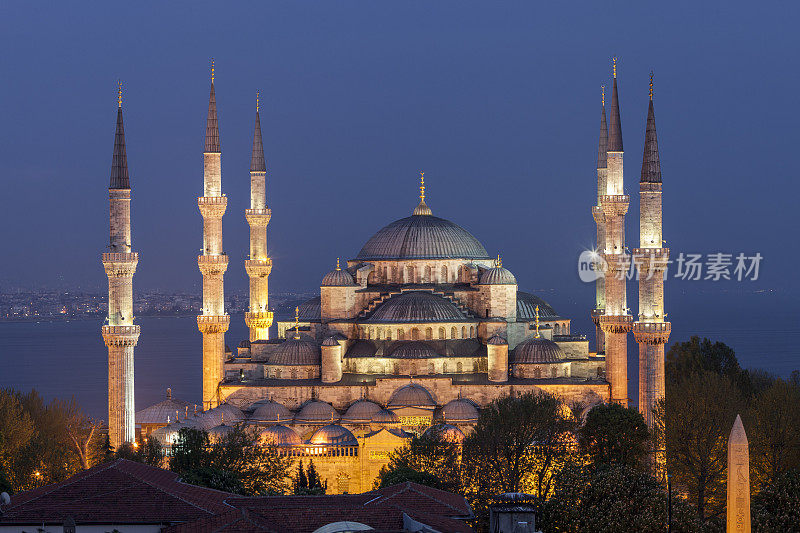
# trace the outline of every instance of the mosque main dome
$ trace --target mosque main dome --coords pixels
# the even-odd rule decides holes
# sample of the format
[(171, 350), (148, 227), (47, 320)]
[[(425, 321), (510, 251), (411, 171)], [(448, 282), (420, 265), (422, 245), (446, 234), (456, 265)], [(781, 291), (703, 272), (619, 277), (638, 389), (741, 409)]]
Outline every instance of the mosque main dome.
[(368, 240), (357, 256), (356, 260), (367, 261), (409, 259), (489, 259), (489, 255), (483, 245), (469, 232), (451, 221), (428, 214), (416, 214), (396, 221), (381, 229)]

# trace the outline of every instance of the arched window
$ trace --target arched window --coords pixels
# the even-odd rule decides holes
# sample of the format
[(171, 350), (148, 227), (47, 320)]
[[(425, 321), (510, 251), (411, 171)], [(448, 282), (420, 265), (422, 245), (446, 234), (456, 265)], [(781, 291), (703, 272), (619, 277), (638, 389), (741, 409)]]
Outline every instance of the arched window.
[(382, 329), (380, 328), (378, 328), (376, 332), (376, 339), (379, 340), (382, 338)]
[(598, 378), (602, 378), (604, 374), (602, 367), (597, 366), (596, 373)]
[(551, 376), (552, 378), (556, 378), (557, 376), (557, 368), (553, 367), (551, 370)]
[(445, 329), (444, 327), (440, 327), (438, 330), (438, 338), (441, 339), (445, 339), (446, 333), (445, 334)]
[(340, 494), (347, 494), (349, 491), (349, 477), (344, 474), (340, 474), (337, 478), (337, 489)]
[(554, 334), (556, 335), (560, 335), (560, 325), (559, 323), (555, 323), (554, 328)]
[(451, 338), (453, 339), (457, 338), (457, 330), (455, 326), (451, 327)]
[(442, 371), (443, 373), (447, 373), (448, 369), (448, 366), (446, 360), (442, 365)]
[(569, 377), (569, 372), (568, 367), (565, 366), (563, 370), (563, 376), (565, 377)]
[(411, 336), (412, 340), (418, 340), (419, 338), (419, 330), (416, 328), (412, 328), (411, 332)]
[(291, 379), (297, 379), (297, 371), (296, 369), (292, 369), (291, 374)]
[(474, 337), (474, 327), (472, 326), (470, 326), (469, 333), (470, 338)]
[(396, 375), (400, 373), (400, 368), (399, 363), (395, 362), (393, 368), (395, 376)]
[(477, 360), (475, 361), (473, 361), (473, 372), (477, 373), (479, 370), (479, 364)]
[(281, 379), (281, 369), (276, 369), (275, 372), (275, 376), (277, 379)]
[(541, 378), (541, 368), (538, 368), (538, 367), (534, 369), (534, 377), (537, 378)]
[(466, 327), (464, 326), (462, 326), (461, 331), (461, 338), (466, 338)]
[(428, 365), (428, 373), (431, 374), (435, 374), (435, 366), (433, 362), (430, 362)]
[(398, 269), (396, 265), (393, 265), (392, 268), (391, 273), (392, 271), (392, 282), (395, 283), (397, 282), (398, 278)]
[(399, 328), (397, 334), (397, 335), (398, 340), (404, 340), (405, 336), (404, 337), (404, 332), (403, 328)]
[(386, 334), (386, 340), (391, 341), (392, 339), (392, 331), (391, 329), (387, 329)]
[(370, 328), (368, 334), (368, 339), (372, 339), (374, 337), (375, 333), (375, 332), (374, 328)]
[(307, 371), (307, 375), (308, 379), (313, 379), (314, 377), (314, 370), (310, 369)]
[(407, 268), (407, 278), (406, 283), (414, 283), (415, 281), (415, 269), (413, 265), (409, 265)]
[(456, 372), (459, 373), (463, 373), (463, 366), (462, 362), (458, 362), (456, 366)]
[(446, 265), (441, 266), (441, 277), (440, 282), (443, 283), (448, 283), (448, 269)]
[(425, 336), (426, 340), (432, 340), (432, 329), (431, 327), (427, 327), (425, 331)]
[(431, 283), (433, 282), (432, 275), (432, 271), (431, 266), (426, 266), (425, 271), (425, 277), (422, 281), (426, 283)]

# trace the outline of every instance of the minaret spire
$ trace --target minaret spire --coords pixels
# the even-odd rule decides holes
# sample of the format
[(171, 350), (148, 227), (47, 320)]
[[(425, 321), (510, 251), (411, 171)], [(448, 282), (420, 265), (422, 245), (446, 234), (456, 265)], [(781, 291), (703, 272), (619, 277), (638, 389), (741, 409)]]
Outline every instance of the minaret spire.
[[(596, 224), (596, 253), (601, 257), (605, 248), (606, 223), (601, 204), (602, 196), (607, 194), (608, 132), (608, 126), (606, 118), (605, 101), (605, 85), (601, 85), (601, 115), (597, 162), (597, 204), (592, 207), (592, 214)], [(605, 280), (603, 276), (599, 276), (595, 281), (596, 287), (596, 304), (590, 315), (595, 326), (596, 338), (596, 353), (605, 354), (605, 335), (600, 324), (599, 317), (604, 313), (605, 305)], [(602, 267), (602, 262), (598, 259), (595, 264), (599, 272)]]
[(221, 153), (217, 114), (217, 110), (215, 94), (215, 87), (214, 82), (215, 78), (214, 69), (214, 61), (212, 57), (211, 64), (211, 84), (208, 109), (205, 142), (205, 153)]
[(106, 323), (102, 328), (102, 334), (108, 350), (108, 383), (109, 441), (115, 449), (125, 442), (135, 442), (134, 369), (134, 351), (140, 332), (139, 326), (133, 324), (133, 302), (132, 281), (138, 262), (138, 253), (132, 252), (130, 208), (131, 193), (127, 163), (122, 108), (122, 85), (120, 80), (118, 84), (118, 106), (114, 149), (109, 190), (110, 214), (110, 233), (109, 252), (102, 254), (102, 261), (108, 280), (108, 312)]
[(609, 135), (605, 107), (605, 84), (602, 87), (602, 97), (601, 114), (600, 129), (598, 149), (597, 166), (598, 169), (603, 169), (607, 168), (608, 137)]
[(617, 58), (615, 56), (613, 71), (614, 74), (612, 90), (612, 97), (610, 113), (610, 128), (608, 144), (608, 152), (622, 152), (623, 148), (620, 113), (616, 71), (616, 62)]
[(656, 127), (654, 114), (653, 95), (653, 76), (651, 71), (650, 82), (650, 98), (646, 126), (644, 150), (640, 181), (650, 183), (661, 183), (661, 172)]
[(250, 228), (250, 256), (245, 262), (245, 268), (249, 278), (250, 292), (249, 310), (245, 314), (245, 321), (250, 331), (250, 341), (269, 340), (269, 329), (273, 321), (273, 312), (269, 311), (268, 298), (268, 279), (272, 266), (272, 261), (267, 252), (267, 227), (272, 214), (266, 203), (266, 169), (260, 120), (260, 93), (256, 92), (256, 111), (250, 170), (250, 208), (244, 211)]

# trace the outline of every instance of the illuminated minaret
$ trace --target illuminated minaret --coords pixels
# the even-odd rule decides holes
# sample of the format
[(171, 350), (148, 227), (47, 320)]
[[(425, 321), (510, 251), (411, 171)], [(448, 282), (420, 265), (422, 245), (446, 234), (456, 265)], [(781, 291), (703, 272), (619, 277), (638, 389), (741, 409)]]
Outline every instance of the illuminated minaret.
[(245, 210), (245, 215), (250, 227), (250, 259), (245, 261), (245, 268), (249, 278), (249, 312), (245, 313), (245, 320), (248, 327), (250, 340), (268, 340), (270, 327), (273, 321), (273, 313), (268, 310), (268, 279), (272, 266), (272, 260), (268, 257), (266, 240), (267, 234), (266, 229), (271, 217), (271, 211), (266, 205), (265, 182), (266, 171), (259, 112), (260, 103), (258, 92), (250, 172), (251, 180), (250, 208)]
[(102, 262), (108, 278), (108, 310), (107, 325), (102, 326), (102, 335), (108, 350), (108, 377), (109, 441), (115, 449), (125, 442), (135, 442), (134, 368), (134, 351), (140, 332), (139, 326), (133, 324), (133, 306), (132, 279), (138, 263), (138, 253), (132, 252), (131, 243), (130, 203), (131, 192), (127, 162), (122, 109), (122, 85), (119, 83), (116, 131), (109, 189), (110, 211), (110, 239), (109, 252), (102, 254)]
[(625, 240), (625, 218), (629, 205), (629, 196), (624, 194), (623, 179), (623, 147), (616, 72), (616, 59), (614, 57), (613, 82), (607, 157), (606, 192), (599, 198), (605, 221), (605, 244), (603, 254), (607, 266), (605, 270), (605, 312), (600, 318), (600, 324), (605, 334), (606, 374), (611, 386), (611, 401), (627, 406), (628, 400), (627, 365), (627, 333), (632, 329), (632, 320), (626, 301), (626, 273), (630, 266), (630, 256), (626, 253)]
[(650, 85), (650, 96), (640, 182), (640, 247), (633, 251), (639, 267), (639, 317), (633, 328), (633, 333), (639, 347), (639, 409), (650, 427), (653, 423), (652, 405), (665, 396), (664, 348), (670, 334), (670, 323), (665, 321), (664, 304), (664, 274), (669, 256), (669, 249), (663, 247), (662, 228), (662, 182), (653, 101), (653, 83), (651, 72)]
[(223, 368), (225, 347), (224, 334), (229, 327), (230, 317), (224, 311), (224, 274), (228, 265), (228, 256), (223, 252), (222, 241), (222, 219), (227, 206), (227, 199), (221, 192), (221, 154), (214, 86), (214, 64), (212, 59), (210, 95), (206, 129), (204, 156), (204, 195), (198, 198), (198, 204), (203, 220), (203, 255), (198, 256), (198, 265), (203, 277), (203, 303), (202, 314), (197, 317), (198, 327), (203, 336), (203, 409), (212, 408), (219, 404), (218, 386), (224, 377)]
[[(605, 246), (605, 222), (603, 210), (601, 206), (601, 197), (606, 194), (607, 166), (608, 130), (605, 108), (605, 86), (602, 86), (601, 107), (601, 116), (597, 163), (597, 205), (592, 207), (592, 212), (597, 228), (597, 238), (596, 253), (602, 257)], [(600, 324), (600, 316), (605, 312), (605, 279), (603, 275), (596, 279), (596, 305), (591, 314), (592, 319), (596, 329), (596, 353), (605, 353), (605, 344), (604, 333)]]

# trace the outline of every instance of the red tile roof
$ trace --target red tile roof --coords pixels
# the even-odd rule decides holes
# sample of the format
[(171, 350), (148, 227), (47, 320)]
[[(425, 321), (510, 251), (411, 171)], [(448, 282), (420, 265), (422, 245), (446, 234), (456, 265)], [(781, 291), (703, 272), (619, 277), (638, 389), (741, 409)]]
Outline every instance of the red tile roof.
[(73, 517), (77, 523), (115, 524), (120, 523), (170, 523), (193, 520), (226, 512), (232, 508), (224, 502), (234, 494), (181, 483), (176, 473), (123, 459), (97, 466), (82, 472), (63, 482), (43, 487), (12, 496), (10, 505), (3, 507), (0, 524), (37, 523), (62, 523), (66, 517)]

